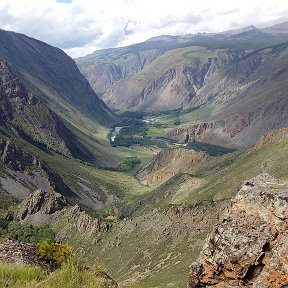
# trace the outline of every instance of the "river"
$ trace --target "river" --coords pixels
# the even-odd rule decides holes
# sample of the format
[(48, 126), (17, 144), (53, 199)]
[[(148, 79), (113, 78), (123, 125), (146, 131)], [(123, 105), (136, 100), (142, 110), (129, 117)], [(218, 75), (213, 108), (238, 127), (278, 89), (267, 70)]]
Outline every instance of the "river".
[(115, 139), (117, 135), (118, 135), (122, 128), (127, 127), (125, 126), (121, 127), (115, 127), (112, 132), (111, 137), (111, 142), (114, 142)]

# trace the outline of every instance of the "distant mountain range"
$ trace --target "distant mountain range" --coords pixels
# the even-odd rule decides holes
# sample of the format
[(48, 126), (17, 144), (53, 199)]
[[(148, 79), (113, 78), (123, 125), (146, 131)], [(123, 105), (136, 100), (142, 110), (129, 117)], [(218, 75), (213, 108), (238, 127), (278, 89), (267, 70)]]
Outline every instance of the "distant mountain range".
[(181, 36), (161, 36), (150, 39), (142, 43), (122, 48), (109, 49), (97, 51), (87, 56), (75, 60), (79, 68), (89, 81), (92, 87), (111, 108), (123, 111), (166, 111), (180, 109), (186, 110), (197, 109), (194, 113), (187, 114), (183, 119), (181, 127), (169, 132), (170, 137), (183, 141), (188, 131), (189, 135), (192, 139), (234, 147), (244, 147), (254, 144), (260, 136), (272, 129), (288, 126), (287, 113), (287, 83), (288, 21), (268, 28), (260, 29), (252, 26), (220, 33), (200, 33)]

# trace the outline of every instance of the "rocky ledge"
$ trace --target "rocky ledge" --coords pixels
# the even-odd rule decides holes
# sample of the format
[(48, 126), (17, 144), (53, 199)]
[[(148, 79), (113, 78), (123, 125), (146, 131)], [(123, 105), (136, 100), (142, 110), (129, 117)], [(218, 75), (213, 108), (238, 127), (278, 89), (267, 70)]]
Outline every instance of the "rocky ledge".
[(15, 264), (20, 264), (37, 265), (43, 268), (48, 271), (54, 270), (56, 266), (55, 262), (47, 258), (42, 256), (38, 253), (37, 248), (35, 245), (24, 243), (18, 242), (9, 241), (0, 244), (0, 262), (10, 263)]
[(231, 202), (230, 206), (216, 225), (211, 235), (207, 238), (203, 249), (197, 261), (191, 265), (191, 269), (188, 288), (205, 287), (238, 287), (273, 288), (288, 287), (288, 241), (288, 183), (274, 178), (267, 174), (262, 174), (252, 179), (245, 182), (237, 195)]
[(68, 205), (65, 197), (60, 194), (53, 191), (46, 192), (41, 189), (39, 189), (30, 194), (30, 196), (26, 199), (19, 205), (18, 210), (16, 214), (16, 218), (23, 222), (27, 222), (34, 225), (43, 225), (49, 223), (52, 219), (56, 217), (63, 208)]

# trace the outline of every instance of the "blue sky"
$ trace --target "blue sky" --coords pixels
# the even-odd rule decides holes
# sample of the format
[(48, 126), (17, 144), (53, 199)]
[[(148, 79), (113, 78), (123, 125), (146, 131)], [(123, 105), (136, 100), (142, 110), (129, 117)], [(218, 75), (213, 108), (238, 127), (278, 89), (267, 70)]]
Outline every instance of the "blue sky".
[(288, 0), (237, 0), (217, 0), (179, 0), (175, 1), (163, 0), (39, 0), (0, 0), (0, 28), (22, 33), (60, 48), (73, 57), (77, 57), (85, 55), (99, 49), (129, 45), (143, 41), (149, 38), (161, 35), (177, 35), (201, 32), (218, 32), (253, 25), (259, 27), (268, 26), (288, 20)]

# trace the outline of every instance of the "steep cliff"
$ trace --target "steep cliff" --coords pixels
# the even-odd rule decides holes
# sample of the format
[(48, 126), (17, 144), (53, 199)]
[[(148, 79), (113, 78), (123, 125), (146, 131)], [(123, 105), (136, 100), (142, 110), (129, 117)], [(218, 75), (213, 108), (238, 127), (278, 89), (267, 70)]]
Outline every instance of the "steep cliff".
[(95, 92), (101, 95), (111, 86), (116, 82), (122, 79), (130, 77), (141, 70), (147, 65), (156, 59), (163, 52), (159, 49), (150, 49), (142, 51), (131, 47), (124, 47), (126, 48), (106, 49), (108, 50), (97, 51), (84, 57), (79, 58), (75, 60), (78, 67), (81, 72), (88, 80)]
[(262, 174), (254, 178), (245, 182), (235, 198), (233, 199), (229, 208), (220, 219), (207, 239), (203, 249), (197, 261), (192, 264), (189, 283), (189, 288), (206, 286), (213, 287), (285, 287), (288, 283), (287, 257), (288, 233), (287, 211), (288, 206), (287, 197), (288, 196), (287, 181), (282, 181), (274, 178), (267, 174)]
[(212, 62), (210, 71), (206, 75), (205, 84), (197, 93), (191, 102), (191, 105), (196, 106), (203, 105), (197, 112), (197, 116), (203, 111), (203, 116), (198, 117), (198, 119), (193, 121), (193, 111), (191, 114), (191, 121), (186, 114), (185, 118), (187, 122), (191, 122), (173, 130), (169, 134), (172, 138), (185, 139), (187, 128), (191, 136), (191, 139), (234, 147), (250, 146), (256, 143), (260, 136), (272, 130), (288, 126), (287, 111), (287, 81), (285, 81), (287, 74), (286, 63), (288, 50), (286, 44), (275, 47), (263, 49), (239, 56), (227, 65), (226, 54), (220, 53)]
[(188, 108), (189, 104), (196, 93), (203, 85), (205, 76), (210, 66), (211, 59), (214, 55), (214, 51), (201, 47), (187, 47), (165, 52), (140, 71), (132, 76), (117, 82), (113, 85), (103, 94), (102, 99), (111, 107), (123, 110), (159, 111), (171, 110), (181, 108)]
[(102, 221), (89, 215), (78, 206), (79, 205), (70, 206), (64, 196), (52, 190), (46, 191), (39, 189), (32, 193), (18, 205), (15, 214), (15, 218), (23, 223), (31, 224), (37, 226), (41, 226), (47, 224), (57, 227), (57, 239), (66, 242), (74, 234), (85, 237), (95, 237), (100, 233), (109, 230), (111, 224)]

